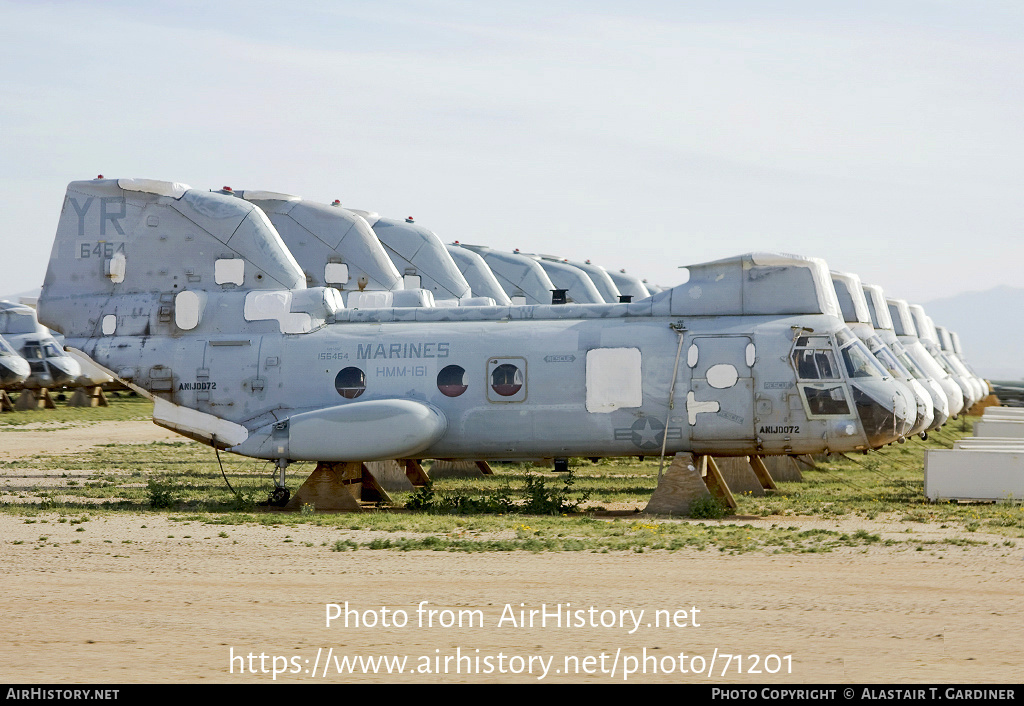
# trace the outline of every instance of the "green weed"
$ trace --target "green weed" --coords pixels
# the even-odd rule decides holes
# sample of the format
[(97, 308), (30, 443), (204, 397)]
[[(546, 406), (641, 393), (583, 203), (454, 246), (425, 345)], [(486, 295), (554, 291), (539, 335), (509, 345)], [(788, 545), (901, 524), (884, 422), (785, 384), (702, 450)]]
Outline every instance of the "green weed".
[(723, 517), (727, 514), (727, 507), (717, 498), (713, 496), (705, 496), (696, 499), (691, 503), (689, 511), (689, 516), (697, 519), (719, 519)]

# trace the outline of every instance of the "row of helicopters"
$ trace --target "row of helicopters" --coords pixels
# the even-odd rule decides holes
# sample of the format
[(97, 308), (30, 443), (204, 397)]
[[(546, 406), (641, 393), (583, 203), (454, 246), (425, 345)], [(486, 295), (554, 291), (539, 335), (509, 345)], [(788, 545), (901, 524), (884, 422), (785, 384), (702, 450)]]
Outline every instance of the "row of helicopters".
[(657, 287), (629, 274), (560, 258), (442, 241), (417, 223), (274, 192), (194, 189), (178, 182), (100, 178), (69, 183), (38, 305), (39, 320), (115, 378), (154, 399), (154, 422), (220, 449), (276, 463), (276, 499), (288, 499), (284, 470), (295, 460), (328, 463), (421, 458), (497, 460), (697, 453), (717, 456), (772, 455), (865, 451), (936, 429), (988, 395), (988, 385), (967, 366), (956, 334), (934, 325), (922, 307), (892, 298), (850, 273), (832, 272), (820, 258), (759, 252), (686, 267), (677, 286)]
[(48, 329), (40, 325), (32, 308), (22, 304), (4, 300), (0, 304), (0, 390), (47, 390), (94, 383), (92, 378), (83, 378), (83, 365), (63, 348)]

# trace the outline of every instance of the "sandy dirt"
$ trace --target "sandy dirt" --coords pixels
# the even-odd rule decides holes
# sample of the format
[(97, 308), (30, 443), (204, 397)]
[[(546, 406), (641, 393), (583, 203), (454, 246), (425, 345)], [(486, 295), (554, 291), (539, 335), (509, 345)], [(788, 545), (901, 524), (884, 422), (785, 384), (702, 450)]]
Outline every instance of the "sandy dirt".
[[(715, 551), (631, 553), (480, 553), (371, 551), (333, 552), (328, 547), (352, 533), (314, 527), (221, 526), (155, 515), (101, 515), (74, 525), (54, 513), (26, 519), (0, 513), (0, 579), (6, 607), (0, 642), (0, 664), (7, 680), (32, 683), (259, 682), (283, 682), (619, 682), (728, 683), (861, 682), (1018, 683), (1024, 673), (1024, 660), (1016, 643), (1024, 610), (1024, 547), (994, 546), (997, 537), (975, 532), (971, 537), (989, 544), (934, 552), (877, 546), (821, 554), (728, 556)], [(4, 459), (59, 449), (73, 453), (113, 437), (113, 427), (100, 423), (86, 428), (0, 433)], [(786, 526), (863, 527), (873, 532), (904, 532), (907, 527), (787, 517), (773, 520)], [(117, 423), (117, 439), (142, 442), (171, 437), (152, 424)], [(399, 674), (360, 664), (350, 671), (343, 658), (406, 657)], [(326, 625), (328, 603), (357, 611)], [(922, 524), (921, 536), (941, 530)]]
[(5, 458), (22, 458), (41, 453), (72, 453), (86, 450), (98, 444), (116, 443), (146, 443), (163, 440), (181, 440), (182, 436), (156, 425), (150, 421), (106, 421), (83, 424), (54, 424), (40, 423), (28, 424), (18, 428), (25, 431), (0, 431), (0, 447)]

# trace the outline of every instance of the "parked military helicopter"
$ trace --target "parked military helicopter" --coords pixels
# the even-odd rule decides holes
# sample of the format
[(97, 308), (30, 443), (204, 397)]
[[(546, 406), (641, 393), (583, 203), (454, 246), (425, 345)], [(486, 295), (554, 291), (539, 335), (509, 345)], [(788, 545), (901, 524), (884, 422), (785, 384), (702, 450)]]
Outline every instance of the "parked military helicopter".
[(568, 264), (573, 266), (583, 271), (588, 275), (606, 303), (616, 303), (621, 302), (621, 293), (612, 278), (604, 267), (591, 263), (590, 259), (583, 262), (563, 260)]
[(357, 461), (403, 458), (505, 458), (587, 455), (615, 456), (689, 451), (719, 455), (786, 454), (863, 450), (895, 441), (909, 429), (915, 403), (846, 328), (823, 260), (782, 255), (751, 254), (690, 267), (688, 282), (635, 303), (498, 307), (345, 308), (334, 288), (306, 286), (305, 275), (261, 209), (244, 200), (175, 183), (133, 179), (97, 179), (69, 184), (38, 306), (40, 318), (116, 376), (155, 397), (154, 421), (186, 436), (239, 454), (276, 461), (281, 489), (290, 461)]
[(260, 207), (304, 271), (307, 287), (329, 286), (338, 289), (346, 300), (352, 291), (390, 291), (404, 288), (403, 278), (366, 220), (356, 213), (341, 206), (340, 200), (328, 205), (305, 200), (295, 196), (273, 192), (248, 190), (236, 192), (225, 186), (220, 193), (236, 195)]
[(916, 414), (908, 434), (919, 434), (931, 428), (934, 421), (931, 397), (919, 382), (900, 363), (890, 350), (882, 341), (872, 325), (867, 302), (860, 279), (856, 274), (832, 271), (831, 276), (844, 319), (851, 330), (867, 347), (880, 363), (895, 379), (907, 386), (916, 403)]
[(451, 244), (446, 244), (446, 248), (470, 286), (473, 297), (482, 297), (490, 299), (490, 304), (506, 306), (511, 305), (512, 301), (499, 282), (493, 272), (481, 256), (469, 249), (460, 247), (459, 242)]
[(411, 216), (403, 220), (383, 218), (375, 212), (353, 209), (353, 213), (362, 216), (369, 224), (395, 266), (403, 274), (404, 288), (409, 289), (424, 289), (429, 291), (438, 305), (457, 306), (460, 300), (471, 296), (470, 286), (447, 251), (444, 244), (436, 234), (416, 224)]
[(587, 273), (569, 264), (565, 261), (551, 256), (528, 255), (539, 263), (556, 288), (564, 291), (567, 302), (582, 303), (603, 303), (604, 299)]
[[(890, 350), (902, 367), (908, 371), (921, 385), (931, 398), (933, 422), (929, 429), (939, 429), (949, 418), (949, 405), (948, 398), (939, 382), (930, 376), (914, 359), (900, 341), (896, 334), (885, 296), (881, 287), (877, 285), (861, 284), (874, 330), (886, 347)], [(927, 432), (921, 432), (922, 438), (927, 438)]]
[(919, 339), (935, 360), (960, 388), (964, 399), (963, 408), (964, 412), (981, 398), (980, 389), (973, 385), (969, 376), (960, 371), (944, 353), (934, 324), (930, 317), (926, 314), (922, 305), (909, 305), (909, 309), (914, 320)]
[[(307, 286), (334, 286), (346, 294), (346, 282), (356, 275), (349, 273), (347, 263), (366, 259), (366, 252), (376, 252), (375, 263), (387, 259), (384, 249), (359, 214), (341, 208), (337, 199), (330, 207), (276, 192), (224, 189), (219, 192), (242, 197), (263, 209), (306, 274)], [(565, 302), (602, 303), (603, 299), (587, 273), (559, 258), (516, 252), (506, 253), (480, 247), (501, 275), (507, 288), (527, 303), (552, 303), (552, 286), (563, 289)], [(446, 247), (452, 260), (471, 286), (472, 296), (457, 300), (458, 306), (482, 306), (512, 303), (485, 259), (469, 246), (463, 247), (457, 242)], [(436, 236), (426, 228), (406, 231), (407, 264), (452, 292), (461, 286), (450, 277), (451, 265), (436, 248)], [(359, 294), (348, 299), (348, 306), (356, 308), (391, 306), (429, 306), (433, 303), (422, 298), (423, 289), (403, 289), (402, 280), (393, 281), (387, 293), (361, 294), (368, 287), (366, 274), (359, 276)], [(649, 295), (638, 280), (622, 274), (632, 291)], [(386, 277), (369, 277), (371, 291), (382, 288), (375, 283)], [(554, 460), (556, 469), (567, 469), (567, 458)], [(333, 268), (336, 273), (331, 280), (325, 274)]]
[(934, 326), (942, 350), (951, 364), (974, 386), (976, 402), (981, 400), (989, 394), (989, 387), (985, 381), (974, 372), (957, 348), (957, 334), (941, 326)]
[(619, 291), (621, 295), (630, 296), (633, 301), (637, 301), (646, 297), (655, 292), (646, 285), (642, 279), (628, 273), (621, 267), (618, 271), (608, 270), (609, 275)]
[(46, 328), (38, 323), (35, 310), (27, 306), (4, 300), (0, 302), (0, 333), (29, 365), (30, 373), (21, 384), (23, 388), (32, 390), (57, 388), (74, 384), (81, 374), (81, 367), (57, 342)]
[(0, 389), (9, 389), (19, 387), (28, 377), (31, 371), (28, 362), (18, 354), (15, 350), (4, 338), (0, 337)]
[(550, 304), (552, 300), (552, 292), (556, 287), (546, 271), (536, 259), (517, 252), (503, 252), (484, 246), (457, 243), (453, 246), (475, 253), (480, 256), (508, 297), (512, 305), (535, 305)]
[(947, 398), (950, 417), (955, 419), (964, 408), (964, 396), (960, 387), (927, 350), (920, 340), (909, 306), (905, 300), (890, 298), (886, 300), (896, 335), (920, 368), (941, 386)]

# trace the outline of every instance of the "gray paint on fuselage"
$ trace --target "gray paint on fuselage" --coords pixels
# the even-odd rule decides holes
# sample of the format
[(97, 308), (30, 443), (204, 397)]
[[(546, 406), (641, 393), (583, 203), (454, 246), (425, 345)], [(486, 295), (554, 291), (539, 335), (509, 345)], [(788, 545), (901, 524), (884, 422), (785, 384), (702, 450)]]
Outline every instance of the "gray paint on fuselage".
[[(691, 267), (691, 282), (634, 303), (379, 309), (338, 309), (334, 289), (307, 288), (300, 268), (263, 212), (237, 198), (164, 184), (125, 182), (127, 267), (120, 282), (104, 274), (110, 263), (76, 257), (77, 217), (69, 207), (62, 216), (39, 304), (41, 316), (96, 361), (156, 396), (161, 423), (197, 439), (261, 458), (320, 460), (346, 460), (353, 441), (375, 458), (415, 457), (514, 458), (533, 456), (652, 454), (660, 433), (668, 453), (683, 450), (721, 454), (800, 453), (864, 449), (894, 440), (905, 403), (899, 387), (880, 373), (865, 379), (837, 368), (828, 380), (797, 378), (793, 350), (812, 328), (817, 347), (838, 359), (837, 332), (845, 331), (833, 290), (821, 290), (828, 268), (818, 259), (759, 252)], [(121, 194), (121, 181), (72, 182), (67, 196)], [(450, 364), (464, 368), (461, 384), (441, 383), (437, 373)], [(219, 283), (214, 260), (227, 258), (232, 275)], [(876, 427), (869, 437), (860, 422), (872, 414)], [(86, 219), (86, 238), (100, 226)], [(807, 397), (828, 403), (811, 408)]]

